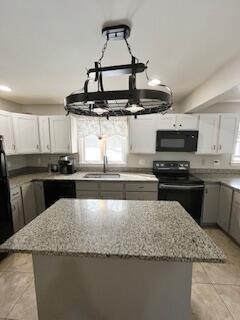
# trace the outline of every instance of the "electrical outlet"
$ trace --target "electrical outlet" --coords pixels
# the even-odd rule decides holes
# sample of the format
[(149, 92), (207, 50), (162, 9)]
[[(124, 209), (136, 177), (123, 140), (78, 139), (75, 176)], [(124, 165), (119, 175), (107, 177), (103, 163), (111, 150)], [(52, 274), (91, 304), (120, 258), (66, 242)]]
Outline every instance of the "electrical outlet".
[(220, 160), (214, 160), (213, 165), (214, 166), (220, 166)]

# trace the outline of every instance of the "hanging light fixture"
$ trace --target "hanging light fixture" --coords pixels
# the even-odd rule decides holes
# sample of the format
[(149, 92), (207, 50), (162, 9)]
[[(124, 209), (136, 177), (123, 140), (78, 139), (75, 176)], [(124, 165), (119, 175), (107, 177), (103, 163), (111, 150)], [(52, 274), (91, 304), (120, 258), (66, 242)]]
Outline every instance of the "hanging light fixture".
[[(71, 113), (89, 116), (102, 117), (134, 115), (138, 115), (156, 113), (165, 113), (172, 106), (172, 92), (170, 88), (165, 85), (158, 82), (159, 90), (141, 89), (136, 89), (136, 78), (138, 73), (145, 72), (148, 81), (149, 79), (146, 72), (147, 68), (147, 64), (141, 63), (132, 53), (131, 48), (127, 40), (130, 35), (130, 28), (126, 25), (118, 25), (102, 28), (102, 34), (106, 37), (106, 41), (102, 50), (101, 56), (95, 64), (93, 68), (87, 70), (87, 77), (83, 89), (73, 92), (65, 98), (64, 106), (67, 113)], [(102, 67), (102, 62), (109, 40), (124, 40), (131, 58), (131, 63), (128, 64)], [(129, 75), (129, 85), (128, 90), (105, 91), (103, 84), (103, 76), (119, 76), (121, 75)], [(97, 85), (97, 91), (91, 92), (87, 89), (90, 81), (94, 81)]]

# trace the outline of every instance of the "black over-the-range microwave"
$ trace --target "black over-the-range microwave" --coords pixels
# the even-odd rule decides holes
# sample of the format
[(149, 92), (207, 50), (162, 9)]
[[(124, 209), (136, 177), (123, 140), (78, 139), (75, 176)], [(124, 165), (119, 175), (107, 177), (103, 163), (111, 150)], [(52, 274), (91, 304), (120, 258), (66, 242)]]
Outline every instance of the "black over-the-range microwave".
[(156, 151), (158, 151), (163, 152), (161, 151), (170, 152), (192, 152), (197, 151), (198, 135), (198, 131), (188, 131), (166, 130), (159, 130), (157, 131), (156, 140)]

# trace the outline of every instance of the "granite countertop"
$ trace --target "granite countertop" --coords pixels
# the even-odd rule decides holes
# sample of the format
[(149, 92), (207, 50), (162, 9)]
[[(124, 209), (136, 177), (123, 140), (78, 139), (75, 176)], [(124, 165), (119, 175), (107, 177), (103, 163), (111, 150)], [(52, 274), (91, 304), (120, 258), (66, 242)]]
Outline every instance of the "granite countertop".
[(208, 236), (196, 223), (178, 202), (156, 201), (97, 200), (61, 199), (49, 208), (0, 246), (0, 251), (19, 252), (25, 252), (49, 255), (70, 255), (77, 256), (129, 258), (164, 261), (205, 262), (222, 262), (226, 259), (223, 254)]
[[(57, 173), (48, 173), (44, 172), (42, 173), (38, 173), (24, 174), (13, 177), (9, 179), (10, 183), (10, 187), (14, 187), (19, 186), (25, 183), (36, 180), (62, 180), (85, 181), (105, 181), (105, 182), (109, 181), (134, 182), (134, 181), (139, 182), (158, 182), (158, 180), (155, 176), (150, 174), (136, 173), (125, 173), (127, 172), (121, 173), (120, 171), (120, 178), (84, 178), (84, 176), (88, 173), (94, 173), (92, 172), (88, 172), (78, 171), (77, 173), (71, 174), (66, 175)], [(99, 174), (99, 172), (95, 173)], [(116, 174), (116, 172), (112, 173)]]
[(214, 174), (207, 173), (209, 174), (195, 174), (195, 176), (196, 176), (203, 180), (204, 182), (209, 183), (220, 183), (239, 191), (240, 191), (240, 173), (239, 175), (235, 174), (222, 174), (212, 173)]

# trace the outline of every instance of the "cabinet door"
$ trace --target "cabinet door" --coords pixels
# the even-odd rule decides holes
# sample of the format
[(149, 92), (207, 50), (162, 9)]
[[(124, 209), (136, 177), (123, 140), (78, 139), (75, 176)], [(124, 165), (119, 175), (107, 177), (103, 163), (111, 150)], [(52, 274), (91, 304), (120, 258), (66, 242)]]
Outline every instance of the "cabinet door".
[(155, 120), (154, 116), (150, 116), (146, 115), (147, 116), (138, 116), (137, 119), (133, 118), (131, 118), (129, 123), (130, 127), (129, 129), (130, 131), (130, 151), (131, 153), (154, 154), (156, 151), (156, 137)]
[(22, 200), (20, 196), (19, 198), (15, 198), (15, 199), (11, 201), (12, 213), (13, 222), (14, 232), (16, 232), (21, 229), (25, 225), (24, 220), (24, 216), (23, 211)]
[(16, 145), (16, 151), (19, 153), (26, 153), (24, 154), (31, 153), (39, 153), (40, 151), (39, 141), (38, 120), (36, 116), (21, 114), (14, 114), (13, 117), (13, 126)]
[(234, 148), (234, 143), (236, 135), (236, 131), (238, 127), (238, 118), (236, 114), (225, 114), (220, 116), (219, 134), (218, 145), (218, 153), (222, 154), (227, 153), (232, 153)]
[(202, 223), (205, 224), (216, 224), (217, 220), (218, 208), (219, 197), (220, 185), (218, 184), (209, 184), (205, 185), (203, 204), (202, 215)]
[(6, 112), (4, 111), (0, 111), (0, 135), (3, 135), (4, 139), (4, 146), (6, 154), (14, 154), (15, 152), (15, 145), (13, 129), (12, 118), (11, 113)]
[(70, 143), (71, 134), (70, 133), (70, 117), (64, 116), (51, 116), (49, 117), (50, 121), (50, 131), (51, 145), (51, 149), (53, 153), (67, 153), (71, 152)]
[(34, 191), (34, 187), (32, 182), (28, 183), (27, 183), (21, 186), (21, 188), (23, 203), (24, 215), (26, 225), (27, 224), (37, 216), (37, 211), (35, 197)]
[(198, 115), (182, 114), (177, 114), (177, 118), (176, 127), (178, 130), (198, 130)]
[(229, 228), (229, 223), (231, 211), (232, 203), (233, 190), (230, 188), (222, 185), (220, 188), (219, 200), (218, 215), (217, 219), (217, 223), (221, 228), (227, 232), (228, 232)]
[(215, 154), (217, 151), (217, 138), (219, 122), (219, 115), (215, 114), (200, 114), (199, 121), (199, 129), (198, 146), (197, 153), (206, 154)]
[(123, 192), (113, 191), (103, 191), (101, 192), (100, 193), (100, 199), (113, 199), (120, 200), (124, 199), (124, 194)]
[(240, 192), (235, 191), (234, 194), (233, 199), (233, 203), (231, 217), (230, 227), (229, 232), (232, 237), (240, 244)]
[(99, 199), (99, 195), (98, 191), (82, 190), (76, 190), (76, 198), (79, 199)]
[(135, 192), (127, 191), (126, 194), (126, 200), (157, 200), (158, 198), (158, 193), (156, 192)]
[(36, 204), (36, 213), (37, 215), (41, 213), (45, 210), (45, 202), (44, 191), (43, 182), (41, 181), (35, 181), (34, 183), (33, 181), (34, 191), (35, 198)]
[(156, 130), (172, 130), (176, 129), (176, 114), (166, 114), (162, 115), (160, 114), (155, 116), (156, 118)]
[(40, 143), (41, 152), (46, 153), (50, 153), (51, 150), (50, 145), (50, 134), (49, 117), (47, 116), (40, 116), (38, 119), (39, 123), (39, 127)]

